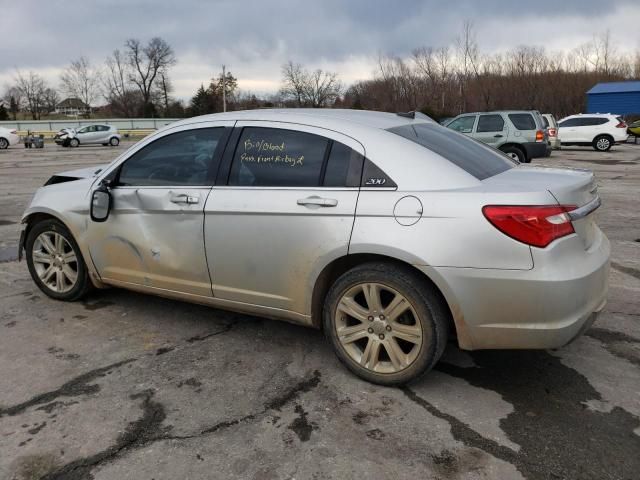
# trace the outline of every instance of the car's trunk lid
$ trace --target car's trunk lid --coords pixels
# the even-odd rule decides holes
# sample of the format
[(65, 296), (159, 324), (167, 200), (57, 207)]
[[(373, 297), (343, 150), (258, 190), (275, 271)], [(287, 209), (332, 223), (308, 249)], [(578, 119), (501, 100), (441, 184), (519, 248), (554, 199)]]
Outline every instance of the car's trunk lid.
[(561, 205), (572, 205), (576, 207), (570, 215), (576, 233), (583, 242), (586, 250), (592, 245), (596, 232), (595, 217), (594, 213), (600, 203), (597, 190), (597, 185), (595, 177), (591, 171), (579, 169), (555, 168), (522, 165), (511, 169), (484, 181), (493, 185), (507, 185), (527, 191), (536, 189), (547, 190), (557, 201)]

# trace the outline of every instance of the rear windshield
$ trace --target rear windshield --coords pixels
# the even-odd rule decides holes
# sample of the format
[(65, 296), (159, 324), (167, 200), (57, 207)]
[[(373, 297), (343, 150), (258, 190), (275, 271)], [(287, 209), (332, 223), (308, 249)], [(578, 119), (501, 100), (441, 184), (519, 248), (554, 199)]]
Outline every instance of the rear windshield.
[(416, 143), (441, 156), (480, 180), (488, 178), (503, 172), (515, 166), (518, 162), (512, 160), (498, 151), (464, 135), (434, 124), (408, 124), (387, 130)]

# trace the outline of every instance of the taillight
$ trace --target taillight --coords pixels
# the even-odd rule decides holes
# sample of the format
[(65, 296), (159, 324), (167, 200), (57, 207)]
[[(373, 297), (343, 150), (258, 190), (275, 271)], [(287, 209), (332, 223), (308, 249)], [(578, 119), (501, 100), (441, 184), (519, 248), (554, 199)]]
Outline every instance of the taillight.
[(627, 128), (627, 124), (623, 121), (620, 121), (616, 126), (616, 128)]
[(514, 239), (526, 244), (537, 247), (544, 248), (556, 239), (571, 234), (575, 232), (568, 213), (577, 207), (572, 205), (538, 206), (498, 205), (483, 206), (482, 212), (489, 222), (500, 231)]
[(551, 137), (555, 137), (556, 135), (556, 129), (554, 128), (549, 128), (548, 131), (548, 135)]
[(15, 135), (17, 134), (17, 130), (13, 129), (15, 130), (10, 130), (10, 133)]
[(536, 130), (536, 138), (535, 136), (536, 142), (544, 141), (544, 134), (542, 130), (538, 130), (537, 132)]

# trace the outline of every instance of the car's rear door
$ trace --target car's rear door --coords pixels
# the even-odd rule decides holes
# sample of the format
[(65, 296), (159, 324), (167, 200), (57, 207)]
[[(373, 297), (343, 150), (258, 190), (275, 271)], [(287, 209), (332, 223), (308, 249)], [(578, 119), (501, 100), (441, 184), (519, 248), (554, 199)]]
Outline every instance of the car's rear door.
[(495, 148), (497, 148), (505, 142), (508, 136), (508, 129), (501, 114), (481, 114), (476, 125), (473, 136), (476, 139)]
[(111, 189), (113, 199), (111, 214), (105, 223), (89, 222), (89, 240), (91, 257), (102, 279), (108, 283), (157, 289), (199, 296), (212, 296), (211, 284), (205, 256), (203, 232), (204, 215), (203, 210), (217, 171), (221, 154), (234, 122), (205, 122), (197, 124), (178, 127), (155, 139), (136, 151), (108, 176), (115, 182)]
[(331, 130), (281, 122), (244, 121), (238, 123), (224, 156), (220, 173), (205, 206), (205, 235), (206, 251), (215, 297), (230, 301), (263, 306), (308, 315), (312, 287), (321, 265), (346, 254), (353, 225), (365, 149), (356, 140)]

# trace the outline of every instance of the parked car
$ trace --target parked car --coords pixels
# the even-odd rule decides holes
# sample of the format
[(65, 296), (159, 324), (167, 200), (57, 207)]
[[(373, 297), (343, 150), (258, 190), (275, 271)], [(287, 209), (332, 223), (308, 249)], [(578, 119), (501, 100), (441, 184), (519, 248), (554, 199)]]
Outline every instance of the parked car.
[(494, 112), (478, 112), (459, 115), (447, 123), (446, 127), (469, 136), (503, 152), (512, 158), (522, 163), (529, 163), (531, 159), (548, 156), (551, 149), (541, 115), (536, 111), (496, 111)]
[(0, 126), (0, 150), (5, 149), (12, 145), (14, 145), (20, 142), (20, 137), (15, 129), (8, 129)]
[(178, 121), (147, 137), (109, 165), (53, 175), (37, 192), (23, 215), (19, 254), (25, 251), (29, 271), (36, 285), (50, 298), (70, 301), (84, 297), (92, 287), (114, 286), (322, 328), (340, 360), (354, 373), (369, 381), (387, 385), (403, 384), (430, 369), (441, 356), (451, 335), (462, 349), (555, 348), (565, 345), (590, 326), (606, 302), (610, 246), (592, 214), (601, 205), (593, 173), (584, 170), (546, 169), (521, 165), (495, 150), (428, 119), (388, 113), (347, 110), (243, 110)]
[(636, 120), (628, 125), (628, 133), (637, 137), (640, 137), (640, 120)]
[(121, 136), (115, 126), (109, 125), (96, 124), (94, 125), (87, 125), (78, 129), (66, 128), (61, 129), (54, 137), (55, 143), (66, 147), (77, 147), (81, 145), (98, 144), (116, 146), (120, 143)]
[(553, 150), (557, 150), (561, 149), (561, 139), (559, 135), (558, 128), (558, 124), (553, 114), (543, 114), (542, 117), (548, 134), (549, 140), (550, 145)]
[(562, 139), (563, 145), (576, 145), (587, 146), (591, 145), (596, 151), (608, 151), (615, 143), (626, 142), (628, 136), (626, 124), (620, 116), (609, 114), (578, 114), (566, 117), (560, 120), (559, 125), (559, 133)]

